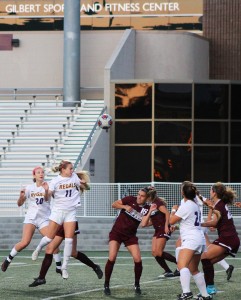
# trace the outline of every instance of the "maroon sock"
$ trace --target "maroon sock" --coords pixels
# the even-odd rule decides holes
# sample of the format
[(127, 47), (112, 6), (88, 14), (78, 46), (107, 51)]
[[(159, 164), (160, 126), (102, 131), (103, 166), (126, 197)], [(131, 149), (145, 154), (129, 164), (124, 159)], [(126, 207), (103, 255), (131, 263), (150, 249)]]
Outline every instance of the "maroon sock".
[(110, 278), (114, 267), (115, 261), (110, 261), (108, 258), (108, 260), (105, 267), (105, 286), (109, 286)]
[(204, 275), (205, 281), (207, 286), (208, 285), (214, 285), (214, 269), (213, 265), (209, 259), (202, 259), (201, 261), (202, 263)]
[(166, 262), (163, 257), (157, 256), (155, 258), (159, 265), (163, 268), (165, 272), (172, 272), (168, 266)]
[(134, 265), (135, 281), (135, 285), (139, 286), (140, 279), (142, 274), (143, 267), (142, 266), (142, 261), (138, 262), (135, 262)]
[(174, 256), (169, 253), (165, 252), (163, 252), (162, 257), (163, 259), (174, 263), (176, 264), (177, 262), (176, 263), (176, 258)]
[(45, 254), (44, 260), (43, 260), (41, 268), (39, 275), (39, 279), (45, 279), (46, 273), (47, 275), (48, 270), (52, 263), (53, 258), (53, 254)]
[(78, 251), (76, 259), (83, 263), (84, 264), (94, 269), (96, 267), (96, 263), (95, 265), (94, 262), (88, 258), (85, 254), (79, 251)]

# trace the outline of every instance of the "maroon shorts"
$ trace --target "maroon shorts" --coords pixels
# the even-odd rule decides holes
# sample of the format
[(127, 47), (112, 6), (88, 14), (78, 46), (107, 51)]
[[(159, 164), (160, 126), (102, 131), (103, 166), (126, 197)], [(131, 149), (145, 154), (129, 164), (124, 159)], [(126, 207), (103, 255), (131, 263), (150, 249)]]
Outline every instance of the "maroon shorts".
[(138, 244), (138, 237), (134, 235), (135, 236), (128, 236), (120, 233), (114, 232), (116, 231), (111, 231), (109, 234), (109, 241), (114, 240), (118, 242), (119, 244), (123, 243), (125, 246), (126, 247), (131, 245)]
[[(58, 230), (56, 234), (56, 236), (61, 236), (59, 237), (65, 238), (64, 228), (63, 225), (60, 225)], [(80, 233), (80, 231), (78, 227), (78, 222), (76, 221), (75, 235)]]
[(171, 232), (168, 232), (168, 234), (165, 233), (163, 229), (159, 229), (159, 228), (155, 230), (153, 237), (156, 237), (157, 239), (160, 238), (166, 238), (167, 242), (169, 240), (171, 236)]
[(214, 243), (212, 244), (218, 245), (226, 249), (226, 253), (234, 257), (236, 257), (235, 256), (239, 249), (240, 244), (240, 240), (238, 236), (232, 236), (230, 237), (220, 237), (212, 242)]

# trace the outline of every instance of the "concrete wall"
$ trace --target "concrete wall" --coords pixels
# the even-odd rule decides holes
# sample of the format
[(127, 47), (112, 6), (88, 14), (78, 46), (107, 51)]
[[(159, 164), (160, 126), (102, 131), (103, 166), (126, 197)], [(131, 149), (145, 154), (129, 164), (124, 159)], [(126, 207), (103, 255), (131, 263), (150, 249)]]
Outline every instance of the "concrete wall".
[[(132, 78), (141, 79), (151, 78), (156, 79), (189, 79), (196, 80), (208, 78), (208, 41), (201, 37), (190, 33), (177, 32), (145, 31), (138, 31), (128, 30), (126, 31), (85, 31), (81, 32), (81, 81), (80, 86), (85, 87), (104, 87), (104, 69), (109, 70), (109, 75), (105, 74), (106, 80), (121, 79), (128, 79)], [(52, 87), (61, 88), (63, 85), (63, 32), (14, 32), (13, 37), (20, 40), (20, 48), (15, 48), (11, 51), (1, 51), (0, 60), (1, 69), (0, 67), (1, 88), (10, 88), (14, 87), (21, 88), (48, 88)]]
[(136, 31), (136, 44), (135, 67), (135, 79), (143, 79), (150, 78), (164, 80), (204, 80), (208, 79), (209, 73), (209, 41), (195, 34), (184, 32), (176, 32), (150, 31), (146, 32), (142, 31)]
[[(92, 143), (95, 147), (88, 147), (88, 148), (83, 158), (82, 164), (82, 169), (89, 171), (90, 175), (90, 179), (92, 183), (109, 183), (110, 181), (110, 158), (109, 160), (110, 154), (110, 129), (107, 133), (106, 130), (100, 129), (98, 129), (95, 134), (94, 139), (93, 137)], [(94, 172), (91, 172), (90, 167), (90, 159), (94, 159), (95, 161), (95, 168)]]
[[(11, 51), (1, 51), (0, 60), (0, 79), (0, 88), (10, 88), (14, 87), (21, 88), (45, 88), (52, 87), (61, 88), (63, 85), (63, 32), (14, 32), (12, 37), (20, 40), (20, 48), (15, 48)], [(106, 31), (95, 31), (91, 32), (81, 32), (81, 81), (80, 85), (83, 87), (104, 87), (104, 67), (124, 32), (123, 31), (105, 32)]]

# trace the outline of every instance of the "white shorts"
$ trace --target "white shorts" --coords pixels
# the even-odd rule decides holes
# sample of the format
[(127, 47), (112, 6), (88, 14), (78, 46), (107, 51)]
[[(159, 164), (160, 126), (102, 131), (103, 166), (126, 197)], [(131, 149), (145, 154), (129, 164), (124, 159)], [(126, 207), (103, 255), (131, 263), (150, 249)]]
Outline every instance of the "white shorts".
[(70, 211), (68, 210), (52, 210), (51, 214), (49, 218), (51, 220), (60, 225), (61, 225), (65, 222), (75, 222), (77, 221), (76, 216), (76, 209)]
[(200, 243), (198, 243), (194, 240), (184, 240), (183, 242), (182, 240), (182, 244), (180, 248), (181, 249), (187, 249), (194, 250), (195, 252), (195, 254), (200, 254), (206, 251), (206, 244)]
[(40, 218), (32, 218), (26, 215), (23, 223), (26, 224), (32, 224), (39, 230), (40, 230), (45, 227), (48, 226), (49, 222), (49, 220), (47, 217), (46, 219)]
[(208, 234), (208, 227), (201, 227), (202, 230), (204, 234)]

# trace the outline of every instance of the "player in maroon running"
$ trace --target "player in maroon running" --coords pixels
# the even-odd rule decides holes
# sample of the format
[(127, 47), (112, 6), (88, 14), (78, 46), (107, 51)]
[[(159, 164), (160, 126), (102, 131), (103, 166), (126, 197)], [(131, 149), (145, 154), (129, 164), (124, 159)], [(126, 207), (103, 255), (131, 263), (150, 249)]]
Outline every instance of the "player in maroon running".
[(236, 197), (236, 195), (234, 191), (220, 182), (216, 182), (211, 188), (210, 193), (210, 201), (209, 205), (213, 211), (213, 220), (202, 223), (202, 227), (217, 227), (218, 237), (213, 243), (209, 245), (206, 252), (203, 253), (201, 259), (207, 287), (207, 292), (210, 294), (215, 294), (217, 291), (214, 285), (214, 269), (213, 265), (223, 259), (227, 256), (230, 255), (234, 257), (238, 251), (240, 244), (240, 240), (237, 233), (232, 216), (231, 212), (229, 210), (228, 206), (233, 204), (233, 202)]
[[(57, 233), (54, 239), (47, 245), (45, 253), (45, 256), (42, 263), (40, 272), (38, 278), (37, 278), (28, 286), (31, 287), (35, 287), (46, 283), (46, 279), (45, 278), (49, 268), (51, 266), (55, 249), (57, 249), (64, 239), (65, 235), (64, 232), (64, 228), (62, 224), (59, 228)], [(73, 241), (73, 245), (72, 252), (71, 256), (86, 265), (93, 269), (99, 279), (103, 278), (103, 273), (99, 265), (96, 264), (91, 260), (83, 253), (79, 251), (77, 251), (77, 236), (80, 232), (78, 226), (78, 222), (76, 222), (76, 228), (74, 237)], [(60, 272), (58, 273), (61, 273), (61, 269)]]
[(140, 249), (138, 244), (137, 229), (141, 221), (143, 216), (147, 214), (150, 206), (146, 202), (150, 188), (147, 187), (139, 190), (137, 197), (131, 196), (124, 197), (123, 199), (115, 201), (112, 205), (113, 208), (121, 210), (109, 234), (109, 255), (108, 260), (105, 267), (105, 275), (104, 292), (106, 296), (112, 294), (109, 287), (110, 279), (117, 256), (120, 247), (122, 242), (128, 250), (132, 256), (134, 261), (135, 285), (135, 292), (137, 295), (141, 295), (140, 283), (140, 279), (142, 272), (142, 263)]
[(154, 187), (148, 192), (148, 196), (149, 194), (148, 202), (150, 201), (151, 205), (150, 209), (147, 215), (143, 217), (141, 224), (142, 227), (151, 226), (152, 224), (155, 230), (152, 241), (152, 254), (155, 258), (158, 264), (163, 268), (165, 272), (163, 276), (168, 277), (180, 276), (179, 270), (175, 270), (173, 273), (167, 264), (166, 260), (176, 264), (176, 258), (172, 255), (164, 251), (165, 246), (171, 235), (171, 232), (174, 227), (169, 226), (169, 222), (170, 214), (166, 206), (165, 200), (157, 197), (157, 193)]

